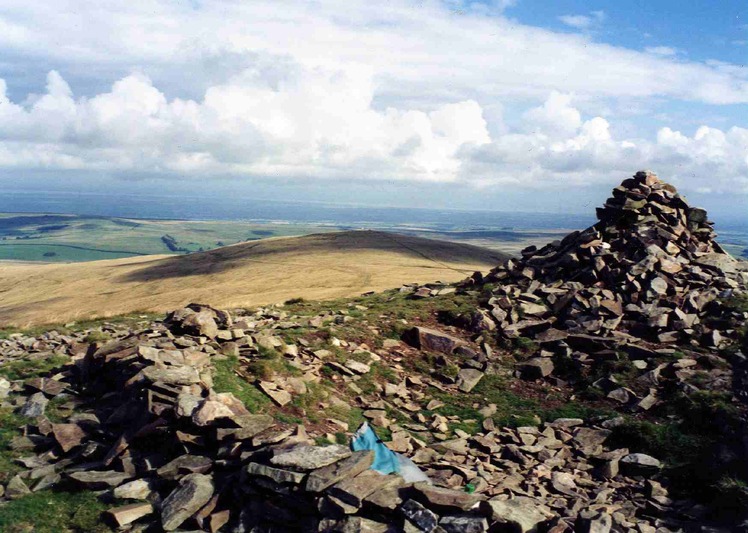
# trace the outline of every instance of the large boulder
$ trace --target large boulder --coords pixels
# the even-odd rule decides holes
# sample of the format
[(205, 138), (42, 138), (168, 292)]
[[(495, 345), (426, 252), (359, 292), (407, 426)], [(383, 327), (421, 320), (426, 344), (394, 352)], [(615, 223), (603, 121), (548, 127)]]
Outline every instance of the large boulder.
[(438, 330), (417, 326), (406, 331), (403, 335), (403, 340), (412, 346), (423, 350), (448, 354), (452, 354), (457, 347), (467, 344), (462, 340)]
[(206, 305), (193, 303), (184, 308), (174, 311), (167, 316), (165, 322), (177, 331), (191, 335), (200, 336), (204, 336), (213, 339), (218, 335), (219, 329), (229, 329), (232, 325), (232, 319), (228, 313)]

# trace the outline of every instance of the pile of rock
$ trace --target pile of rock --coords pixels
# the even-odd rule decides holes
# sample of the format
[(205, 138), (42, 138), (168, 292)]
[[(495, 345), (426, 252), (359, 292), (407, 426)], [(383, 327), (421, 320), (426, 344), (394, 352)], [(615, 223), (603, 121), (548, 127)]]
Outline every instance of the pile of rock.
[(629, 449), (609, 449), (605, 444), (615, 426), (621, 423), (623, 419), (613, 419), (593, 425), (578, 419), (558, 419), (539, 427), (495, 428), (490, 419), (486, 419), (484, 430), (471, 436), (466, 435), (418, 450), (412, 460), (424, 465), (428, 474), (435, 483), (445, 486), (460, 486), (467, 482), (488, 499), (484, 505), (490, 506), (498, 517), (512, 516), (516, 523), (511, 524), (523, 531), (543, 530), (544, 526), (553, 532), (576, 531), (632, 531), (648, 532), (674, 530), (703, 520), (704, 509), (690, 501), (669, 499), (667, 490), (657, 480), (661, 464), (653, 457), (638, 453), (629, 453)]
[[(419, 409), (437, 410), (439, 402), (428, 397), (434, 387), (452, 395), (471, 390), (480, 378), (461, 370), (451, 384), (428, 376), (410, 376), (398, 368), (397, 358), (415, 356), (411, 348), (391, 339), (384, 343), (396, 359), (385, 361), (403, 380), (379, 386), (377, 401), (357, 399), (365, 417), (393, 434), (389, 447), (413, 457), (434, 484), (408, 484), (399, 476), (382, 476), (370, 470), (372, 453), (350, 451), (345, 445), (316, 446), (304, 427), (282, 423), (265, 414), (251, 414), (234, 395), (214, 392), (212, 364), (228, 352), (250, 360), (259, 345), (284, 352), (288, 360), (317, 376), (323, 368), (333, 369), (340, 384), (355, 389), (362, 367), (332, 366), (331, 356), (280, 342), (272, 331), (297, 325), (301, 319), (270, 308), (236, 318), (206, 306), (192, 305), (169, 315), (165, 324), (155, 323), (136, 332), (110, 328), (114, 341), (86, 348), (80, 337), (50, 333), (38, 338), (19, 337), (3, 342), (4, 357), (65, 354), (70, 362), (53, 375), (3, 384), (18, 412), (33, 419), (11, 445), (16, 451), (29, 453), (18, 460), (26, 469), (7, 484), (4, 497), (13, 498), (50, 487), (94, 489), (113, 504), (108, 519), (125, 530), (194, 528), (206, 531), (425, 531), (476, 532), (492, 530), (603, 531), (633, 529), (642, 532), (675, 530), (690, 521), (699, 520), (703, 510), (689, 502), (671, 500), (660, 483), (658, 459), (605, 446), (616, 420), (595, 424), (567, 418), (537, 427), (497, 429), (490, 418), (495, 406), (484, 406), (483, 430), (471, 436), (457, 429), (450, 438), (447, 423), (466, 422), (436, 414), (426, 418)], [(416, 328), (412, 334), (423, 349), (446, 353), (476, 353), (466, 341), (429, 328)], [(343, 349), (377, 358), (388, 356), (342, 340), (337, 342)], [(55, 405), (55, 423), (44, 415), (51, 399)], [(335, 322), (346, 314), (311, 318)], [(401, 420), (412, 412), (412, 423)], [(398, 411), (399, 423), (390, 419)]]
[[(666, 349), (676, 345), (694, 348), (718, 348), (738, 336), (727, 319), (745, 320), (745, 316), (728, 317), (719, 299), (744, 293), (748, 282), (746, 263), (734, 260), (714, 240), (715, 234), (704, 210), (690, 207), (671, 185), (663, 182), (650, 172), (639, 172), (631, 179), (625, 180), (598, 211), (599, 222), (583, 231), (576, 231), (539, 249), (533, 246), (522, 251), (522, 258), (506, 261), (483, 279), (477, 274), (470, 282), (496, 283), (485, 308), (472, 317), (475, 329), (494, 331), (503, 338), (530, 337), (556, 351), (571, 350), (594, 356), (599, 353), (604, 356), (619, 345), (638, 345), (628, 350), (647, 357), (653, 347)], [(534, 360), (528, 369), (530, 375), (547, 375), (552, 369), (551, 361)]]
[[(440, 523), (445, 531), (486, 531), (492, 518), (476, 506), (484, 497), (458, 491), (408, 484), (399, 476), (383, 476), (369, 469), (373, 460), (373, 452), (351, 452), (345, 445), (315, 446), (302, 427), (276, 423), (270, 416), (249, 413), (243, 403), (229, 393), (216, 393), (212, 388), (211, 358), (221, 356), (210, 338), (228, 337), (226, 329), (212, 328), (220, 312), (204, 306), (192, 306), (169, 316), (170, 329), (157, 325), (101, 346), (93, 345), (86, 353), (74, 352), (69, 363), (53, 376), (33, 379), (5, 387), (21, 394), (12, 396), (20, 414), (34, 419), (12, 443), (13, 450), (34, 452), (18, 461), (27, 469), (4, 486), (5, 497), (13, 499), (38, 490), (54, 487), (102, 491), (102, 497), (137, 502), (113, 507), (107, 514), (116, 525), (136, 532), (155, 525), (169, 532), (185, 526), (208, 531), (230, 530), (347, 531), (434, 530)], [(44, 414), (50, 398), (62, 399), (76, 411), (63, 422), (53, 423)], [(195, 334), (175, 336), (172, 330)], [(230, 318), (220, 326), (232, 327)]]

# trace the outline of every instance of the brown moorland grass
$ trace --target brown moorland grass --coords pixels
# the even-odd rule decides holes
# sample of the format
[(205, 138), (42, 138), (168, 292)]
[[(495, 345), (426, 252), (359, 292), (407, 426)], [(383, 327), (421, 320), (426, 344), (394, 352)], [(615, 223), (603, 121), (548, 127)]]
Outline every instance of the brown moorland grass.
[(164, 312), (195, 301), (225, 308), (271, 304), (298, 297), (317, 300), (352, 296), (368, 291), (377, 291), (412, 282), (457, 281), (477, 270), (486, 271), (506, 257), (500, 253), (473, 246), (376, 231), (348, 231), (296, 237), (277, 238), (228, 246), (206, 252), (177, 256), (154, 256), (65, 264), (0, 263), (0, 326), (25, 327), (145, 311)]

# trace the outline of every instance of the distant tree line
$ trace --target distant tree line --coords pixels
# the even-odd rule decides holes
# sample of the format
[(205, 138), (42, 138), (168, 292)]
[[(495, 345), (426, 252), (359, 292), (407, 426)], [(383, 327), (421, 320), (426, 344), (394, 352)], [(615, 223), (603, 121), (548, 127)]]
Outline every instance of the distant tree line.
[(183, 247), (180, 247), (174, 237), (168, 234), (164, 234), (161, 238), (162, 241), (170, 251), (175, 252), (184, 252), (189, 253), (189, 250)]

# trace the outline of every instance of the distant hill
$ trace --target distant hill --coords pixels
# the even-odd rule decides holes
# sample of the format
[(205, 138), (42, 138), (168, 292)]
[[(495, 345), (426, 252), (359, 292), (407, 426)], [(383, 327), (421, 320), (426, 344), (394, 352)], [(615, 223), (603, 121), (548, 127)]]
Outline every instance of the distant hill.
[(466, 277), (475, 270), (489, 270), (507, 255), (469, 245), (375, 231), (349, 231), (298, 237), (269, 239), (223, 247), (206, 252), (175, 256), (148, 256), (70, 264), (0, 263), (0, 325), (26, 326), (70, 321), (96, 316), (108, 316), (136, 311), (166, 311), (196, 300), (225, 308), (281, 302), (293, 298), (324, 299), (350, 296), (372, 290), (380, 290), (411, 282), (455, 281)]

